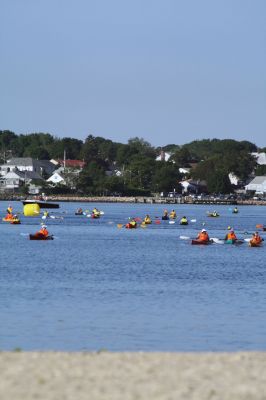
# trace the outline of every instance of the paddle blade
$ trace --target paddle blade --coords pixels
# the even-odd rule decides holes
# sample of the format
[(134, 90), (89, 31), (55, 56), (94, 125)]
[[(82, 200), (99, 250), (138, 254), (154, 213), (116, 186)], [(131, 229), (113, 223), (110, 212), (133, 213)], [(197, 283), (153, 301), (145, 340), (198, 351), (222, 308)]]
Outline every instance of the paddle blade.
[(191, 240), (191, 238), (187, 236), (180, 236), (178, 237), (182, 240)]
[(169, 221), (169, 224), (175, 224), (175, 221)]
[(258, 224), (257, 223), (256, 228), (263, 228), (263, 224)]
[(155, 224), (161, 224), (161, 221), (159, 220), (155, 220)]
[(119, 229), (123, 227), (123, 224), (117, 224), (117, 228), (119, 228)]
[(198, 222), (196, 221), (198, 220), (194, 219), (189, 220), (193, 223)]
[(140, 222), (142, 221), (142, 219), (138, 217), (137, 218), (136, 216), (135, 221)]

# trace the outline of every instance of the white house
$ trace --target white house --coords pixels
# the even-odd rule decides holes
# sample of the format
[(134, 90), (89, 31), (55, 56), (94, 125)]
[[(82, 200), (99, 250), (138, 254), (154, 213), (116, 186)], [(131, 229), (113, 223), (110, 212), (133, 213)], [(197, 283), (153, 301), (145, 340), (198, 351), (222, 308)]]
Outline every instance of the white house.
[(237, 186), (239, 182), (239, 178), (233, 173), (231, 171), (228, 175), (231, 185), (233, 185)]
[(255, 191), (255, 193), (266, 193), (266, 176), (257, 176), (247, 185), (245, 186), (245, 190), (248, 191)]
[(255, 157), (257, 164), (262, 165), (266, 165), (266, 153), (262, 152), (263, 153), (254, 152), (250, 154), (253, 154), (251, 155)]
[(64, 178), (60, 173), (60, 172), (55, 171), (46, 181), (49, 183), (58, 184), (66, 184), (66, 182)]
[(160, 153), (160, 155), (156, 157), (156, 161), (168, 161), (171, 156), (171, 154), (163, 151), (163, 149)]

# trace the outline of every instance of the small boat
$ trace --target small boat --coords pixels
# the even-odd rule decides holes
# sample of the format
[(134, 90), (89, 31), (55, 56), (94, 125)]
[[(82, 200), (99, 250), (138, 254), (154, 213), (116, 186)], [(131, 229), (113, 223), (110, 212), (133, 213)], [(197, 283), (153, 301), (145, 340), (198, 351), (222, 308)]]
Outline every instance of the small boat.
[(29, 237), (30, 240), (52, 240), (54, 239), (53, 235), (45, 236), (40, 233), (36, 233), (34, 234), (30, 234)]
[(3, 223), (4, 222), (8, 222), (12, 224), (19, 224), (21, 223), (19, 219), (17, 218), (7, 218), (6, 217), (2, 218)]
[(225, 243), (226, 244), (230, 244), (239, 245), (244, 243), (244, 241), (242, 240), (237, 239), (237, 240), (232, 239), (229, 239), (224, 241)]
[(192, 239), (192, 240), (191, 244), (194, 245), (208, 245), (214, 243), (211, 241), (204, 241), (197, 239)]
[(188, 221), (180, 221), (180, 225), (188, 225)]
[(262, 243), (257, 243), (250, 241), (249, 243), (249, 247), (261, 247), (262, 245)]
[(207, 216), (210, 217), (219, 217), (219, 214), (217, 213), (208, 213)]
[(163, 217), (162, 215), (162, 220), (169, 220), (169, 216), (168, 215), (164, 215)]
[(10, 221), (10, 224), (21, 224), (21, 221), (17, 218), (13, 219)]
[(137, 228), (137, 224), (133, 226), (132, 224), (128, 223), (125, 225), (125, 228), (130, 229), (136, 229)]

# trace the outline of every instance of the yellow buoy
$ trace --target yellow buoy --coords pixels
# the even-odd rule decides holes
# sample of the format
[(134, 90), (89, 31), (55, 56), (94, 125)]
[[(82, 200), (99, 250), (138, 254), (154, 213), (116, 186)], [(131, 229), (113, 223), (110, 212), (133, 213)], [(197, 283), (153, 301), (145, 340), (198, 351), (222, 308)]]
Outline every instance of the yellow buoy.
[(28, 204), (24, 205), (24, 209), (23, 209), (25, 217), (26, 216), (39, 216), (40, 212), (40, 206), (38, 204), (34, 203), (30, 204)]

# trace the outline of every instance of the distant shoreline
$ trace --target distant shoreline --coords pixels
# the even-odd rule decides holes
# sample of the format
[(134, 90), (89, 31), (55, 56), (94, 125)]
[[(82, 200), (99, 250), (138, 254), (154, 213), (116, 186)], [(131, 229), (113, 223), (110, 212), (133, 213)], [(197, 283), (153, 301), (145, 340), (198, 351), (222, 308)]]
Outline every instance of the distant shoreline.
[[(84, 203), (82, 202), (93, 203), (129, 203), (152, 204), (185, 204), (196, 205), (200, 204), (213, 205), (213, 206), (218, 205), (266, 205), (266, 201), (250, 199), (251, 200), (205, 200), (193, 199), (189, 196), (180, 198), (158, 197), (130, 196), (119, 196), (115, 197), (111, 196), (80, 196), (58, 195), (49, 195), (45, 197), (45, 201), (54, 202), (77, 202)], [(0, 196), (0, 201), (21, 201), (27, 199), (37, 199), (33, 196), (29, 196), (25, 197), (12, 195), (10, 196)]]

